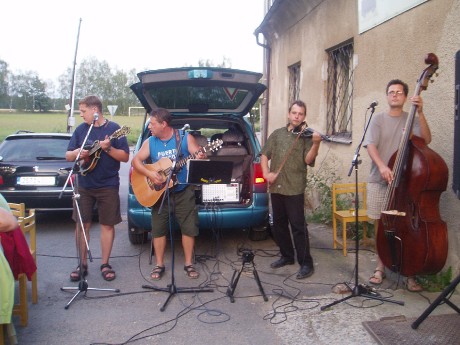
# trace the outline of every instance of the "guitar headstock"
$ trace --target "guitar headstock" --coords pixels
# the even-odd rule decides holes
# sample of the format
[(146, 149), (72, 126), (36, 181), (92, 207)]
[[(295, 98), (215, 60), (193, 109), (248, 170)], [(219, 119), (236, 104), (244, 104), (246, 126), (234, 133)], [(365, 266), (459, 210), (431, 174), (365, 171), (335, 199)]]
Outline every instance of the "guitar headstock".
[(223, 141), (224, 140), (218, 139), (217, 139), (213, 141), (206, 146), (206, 150), (209, 151), (216, 151), (222, 147)]
[(112, 139), (116, 138), (120, 138), (124, 136), (125, 136), (130, 133), (130, 127), (128, 127), (124, 125), (125, 126), (123, 126), (114, 132), (111, 136)]

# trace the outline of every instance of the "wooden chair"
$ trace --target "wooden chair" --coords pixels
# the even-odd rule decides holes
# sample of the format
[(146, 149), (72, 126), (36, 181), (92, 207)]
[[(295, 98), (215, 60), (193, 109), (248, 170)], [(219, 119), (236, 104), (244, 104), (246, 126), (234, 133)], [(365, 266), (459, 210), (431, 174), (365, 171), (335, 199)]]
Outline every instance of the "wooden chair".
[(18, 218), (18, 220), (25, 217), (25, 204), (23, 203), (8, 203), (9, 206), (12, 214)]
[[(27, 289), (27, 275), (23, 273), (18, 276), (19, 294), (18, 303), (13, 306), (13, 315), (16, 315), (20, 316), (20, 322), (21, 326), (27, 326), (28, 320), (28, 312)], [(36, 234), (35, 211), (34, 209), (30, 209), (28, 215), (20, 220), (20, 226), (29, 245), (31, 254), (36, 262)], [(32, 277), (31, 283), (32, 299), (32, 303), (36, 304), (38, 301), (38, 297), (37, 272), (35, 272)]]
[[(347, 223), (353, 223), (354, 225), (356, 219), (354, 203), (356, 190), (356, 183), (345, 183), (343, 184), (332, 184), (332, 207), (333, 229), (333, 248), (336, 249), (339, 244), (343, 249), (343, 255), (347, 256)], [(358, 211), (358, 222), (363, 222), (363, 240), (367, 241), (367, 222), (369, 219), (367, 216), (367, 206), (366, 183), (358, 183), (358, 193), (360, 203)], [(337, 232), (337, 221), (341, 222), (342, 226), (342, 240), (338, 239)]]

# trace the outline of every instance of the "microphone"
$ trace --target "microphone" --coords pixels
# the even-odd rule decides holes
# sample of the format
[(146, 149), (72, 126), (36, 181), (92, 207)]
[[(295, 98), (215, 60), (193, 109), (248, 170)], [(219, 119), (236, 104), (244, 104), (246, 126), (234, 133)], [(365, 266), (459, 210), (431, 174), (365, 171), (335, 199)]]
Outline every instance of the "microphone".
[(99, 115), (96, 111), (93, 116), (95, 117), (93, 119), (95, 122), (98, 121)]
[(184, 130), (190, 129), (190, 125), (188, 124), (184, 124), (184, 125), (180, 130), (186, 131)]
[(378, 105), (378, 101), (373, 101), (367, 109), (374, 108)]

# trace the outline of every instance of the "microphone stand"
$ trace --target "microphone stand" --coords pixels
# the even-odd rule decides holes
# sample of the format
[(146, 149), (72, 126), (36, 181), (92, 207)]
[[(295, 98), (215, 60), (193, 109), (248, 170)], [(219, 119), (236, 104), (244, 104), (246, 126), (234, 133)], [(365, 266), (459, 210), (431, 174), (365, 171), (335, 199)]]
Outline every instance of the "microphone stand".
[[(209, 292), (213, 292), (213, 289), (209, 288), (178, 287), (176, 287), (175, 280), (175, 251), (173, 235), (172, 219), (175, 214), (174, 192), (172, 192), (173, 196), (173, 201), (171, 206), (169, 185), (174, 172), (176, 171), (177, 158), (181, 151), (182, 143), (185, 133), (185, 129), (180, 137), (175, 159), (172, 161), (172, 165), (165, 184), (166, 188), (158, 213), (161, 214), (164, 204), (164, 202), (167, 198), (168, 206), (170, 238), (171, 252), (171, 283), (165, 288), (160, 288), (149, 285), (142, 285), (142, 288), (150, 289), (156, 291), (161, 291), (168, 292), (169, 294), (166, 300), (160, 309), (161, 312), (165, 311), (168, 303), (173, 296), (178, 293), (190, 293)], [(175, 130), (173, 135), (176, 135)]]
[(66, 181), (58, 198), (60, 199), (69, 182), (72, 188), (74, 205), (77, 212), (78, 219), (77, 226), (82, 231), (78, 232), (77, 247), (77, 254), (80, 280), (78, 286), (79, 287), (61, 287), (61, 291), (77, 291), (76, 293), (66, 305), (64, 309), (68, 309), (73, 301), (82, 293), (86, 293), (88, 290), (99, 291), (120, 292), (119, 289), (92, 288), (88, 287), (87, 281), (83, 275), (83, 270), (81, 252), (81, 238), (80, 233), (82, 233), (90, 262), (93, 262), (93, 260), (86, 234), (79, 206), (80, 193), (78, 195), (78, 175), (76, 175), (76, 187), (73, 183), (71, 177), (73, 173), (79, 171), (78, 164), (82, 151), (86, 144), (90, 133), (94, 126), (94, 124), (98, 119), (96, 112), (94, 119), (90, 126), (71, 169), (70, 170)]
[(359, 159), (359, 152), (363, 142), (370, 123), (375, 110), (376, 102), (375, 102), (367, 109), (372, 108), (371, 113), (360, 142), (356, 149), (348, 175), (349, 176), (351, 175), (353, 170), (355, 170), (355, 242), (356, 249), (355, 254), (355, 282), (354, 287), (352, 290), (346, 281), (344, 284), (351, 290), (352, 294), (329, 304), (321, 307), (320, 310), (324, 310), (334, 305), (338, 304), (354, 297), (363, 297), (371, 299), (403, 305), (404, 305), (404, 302), (383, 298), (372, 288), (365, 285), (359, 284), (358, 280), (359, 254), (359, 233), (358, 220), (359, 204), (358, 181), (358, 167), (361, 162)]

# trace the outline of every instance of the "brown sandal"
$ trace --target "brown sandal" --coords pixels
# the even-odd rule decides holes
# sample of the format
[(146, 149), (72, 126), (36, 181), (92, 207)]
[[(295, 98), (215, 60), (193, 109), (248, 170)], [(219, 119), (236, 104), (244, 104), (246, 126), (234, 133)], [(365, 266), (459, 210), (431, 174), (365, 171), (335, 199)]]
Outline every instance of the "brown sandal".
[[(385, 277), (386, 277), (385, 272), (379, 269), (377, 269), (373, 272), (375, 273), (369, 278), (369, 283), (375, 285), (380, 285)], [(381, 276), (379, 276), (378, 277), (377, 272), (380, 272), (381, 274)]]
[(165, 271), (165, 266), (157, 266), (159, 265), (155, 266), (153, 270), (152, 270), (150, 274), (150, 278), (153, 280), (160, 280), (162, 277)]
[(103, 264), (100, 266), (101, 274), (104, 280), (109, 281), (111, 281), (115, 279), (116, 277), (115, 272), (112, 268), (108, 263), (104, 264)]
[(188, 278), (193, 279), (197, 279), (199, 277), (199, 273), (196, 270), (193, 265), (186, 265), (188, 266), (184, 266), (184, 271)]
[[(70, 281), (74, 282), (78, 281), (82, 278), (85, 278), (88, 274), (88, 266), (86, 265), (78, 265), (76, 269), (70, 274)], [(81, 272), (81, 268), (82, 266), (83, 270)]]

